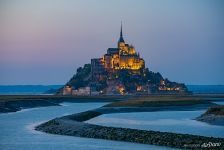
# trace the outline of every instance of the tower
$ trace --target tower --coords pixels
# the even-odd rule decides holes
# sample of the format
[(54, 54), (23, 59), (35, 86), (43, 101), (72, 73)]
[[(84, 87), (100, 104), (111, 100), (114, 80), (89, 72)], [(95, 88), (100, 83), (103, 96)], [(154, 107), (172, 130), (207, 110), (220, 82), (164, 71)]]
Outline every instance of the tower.
[(122, 25), (122, 21), (121, 23), (121, 28), (120, 33), (120, 37), (118, 41), (118, 48), (124, 47), (125, 46), (125, 42), (123, 38)]

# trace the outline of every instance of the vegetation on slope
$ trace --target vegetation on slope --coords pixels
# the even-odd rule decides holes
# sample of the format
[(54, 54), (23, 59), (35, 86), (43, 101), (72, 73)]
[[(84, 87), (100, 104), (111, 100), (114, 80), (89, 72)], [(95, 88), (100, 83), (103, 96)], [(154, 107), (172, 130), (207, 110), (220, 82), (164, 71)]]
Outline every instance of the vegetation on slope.
[(79, 87), (84, 87), (88, 85), (90, 81), (91, 71), (91, 65), (89, 64), (85, 64), (84, 67), (80, 67), (78, 68), (76, 73), (70, 80), (66, 85), (72, 86), (76, 89), (81, 88)]

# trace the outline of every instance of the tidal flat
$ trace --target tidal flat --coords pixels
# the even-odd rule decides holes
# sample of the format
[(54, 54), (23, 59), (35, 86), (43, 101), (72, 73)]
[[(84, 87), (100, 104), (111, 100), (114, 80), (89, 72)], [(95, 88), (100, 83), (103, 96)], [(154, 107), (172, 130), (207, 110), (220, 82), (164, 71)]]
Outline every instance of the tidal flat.
[(132, 142), (137, 143), (158, 145), (176, 148), (192, 148), (185, 145), (190, 145), (196, 143), (199, 145), (196, 149), (202, 149), (202, 144), (211, 142), (216, 143), (223, 143), (218, 147), (213, 147), (213, 149), (218, 149), (223, 148), (224, 139), (222, 138), (201, 136), (199, 135), (184, 134), (165, 132), (156, 131), (150, 130), (143, 130), (126, 128), (112, 127), (105, 126), (86, 123), (85, 121), (99, 116), (103, 114), (118, 113), (140, 112), (167, 111), (173, 111), (177, 110), (184, 111), (200, 110), (204, 109), (204, 110), (212, 106), (218, 105), (213, 102), (218, 100), (217, 99), (221, 98), (222, 100), (223, 96), (212, 95), (194, 96), (167, 96), (159, 96), (137, 97), (133, 97), (121, 100), (107, 104), (102, 107), (84, 112), (65, 116), (53, 119), (40, 125), (35, 128), (36, 130), (45, 132), (53, 134), (66, 135), (80, 137), (90, 138), (105, 139), (110, 140)]

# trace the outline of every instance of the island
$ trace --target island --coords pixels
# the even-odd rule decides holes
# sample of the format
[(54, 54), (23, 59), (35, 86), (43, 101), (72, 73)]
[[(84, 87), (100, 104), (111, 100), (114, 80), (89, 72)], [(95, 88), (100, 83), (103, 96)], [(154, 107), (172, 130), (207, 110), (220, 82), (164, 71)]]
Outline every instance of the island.
[(188, 94), (190, 93), (187, 88), (183, 83), (172, 82), (166, 78), (165, 78), (158, 72), (156, 73), (152, 71), (145, 67), (145, 61), (136, 50), (134, 46), (128, 44), (124, 41), (122, 29), (122, 24), (121, 27), (120, 36), (116, 48), (108, 48), (106, 53), (100, 58), (95, 58), (91, 59), (91, 63), (86, 64), (82, 67), (79, 67), (74, 75), (62, 88), (57, 91), (57, 95), (92, 95), (90, 96), (99, 95), (137, 95), (160, 94)]

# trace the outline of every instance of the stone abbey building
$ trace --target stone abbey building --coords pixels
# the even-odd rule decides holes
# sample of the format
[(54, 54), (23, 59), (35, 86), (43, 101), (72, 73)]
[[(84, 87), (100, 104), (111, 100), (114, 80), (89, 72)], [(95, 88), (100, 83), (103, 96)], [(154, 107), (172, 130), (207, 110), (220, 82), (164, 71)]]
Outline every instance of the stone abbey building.
[(145, 62), (142, 57), (141, 59), (139, 53), (138, 54), (133, 46), (126, 43), (125, 42), (123, 37), (122, 28), (122, 24), (121, 26), (120, 37), (117, 44), (117, 48), (109, 48), (108, 47), (106, 55), (105, 53), (102, 58), (99, 58), (91, 59), (91, 63), (92, 77), (93, 79), (98, 80), (103, 76), (105, 72), (112, 73), (117, 73), (115, 72), (124, 69), (128, 70), (135, 74), (139, 74), (141, 69), (144, 69), (145, 67)]

